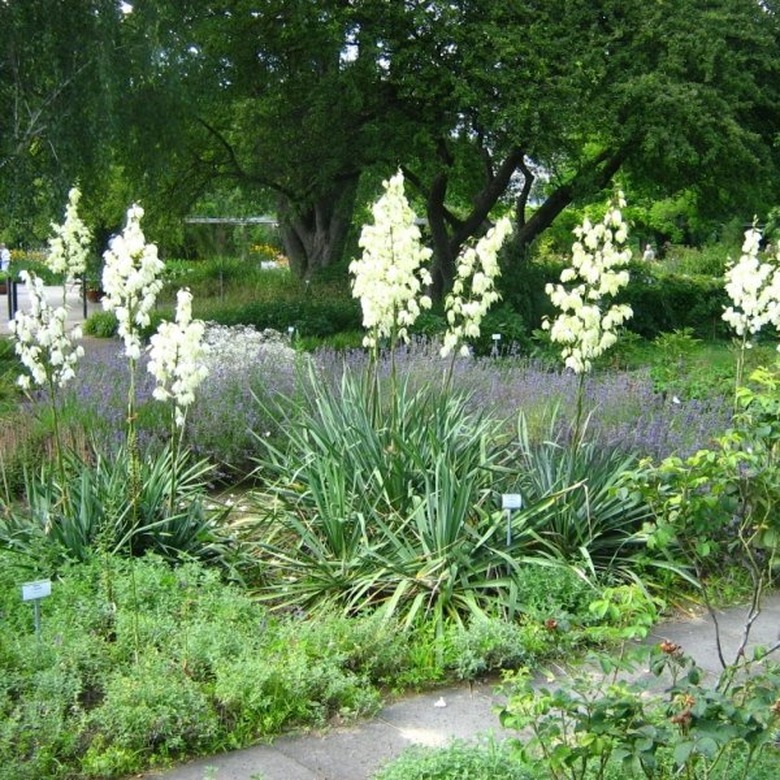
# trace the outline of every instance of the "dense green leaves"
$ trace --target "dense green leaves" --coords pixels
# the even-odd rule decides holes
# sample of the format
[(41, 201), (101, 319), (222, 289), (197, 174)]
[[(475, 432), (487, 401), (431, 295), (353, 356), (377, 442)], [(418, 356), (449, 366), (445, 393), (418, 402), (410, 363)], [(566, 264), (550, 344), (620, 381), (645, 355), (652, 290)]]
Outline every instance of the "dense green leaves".
[[(108, 0), (99, 4), (13, 3), (0, 6), (0, 24), (7, 33), (0, 84), (4, 105), (0, 177), (11, 194), (11, 214), (19, 217), (34, 205), (49, 208), (48, 180), (63, 189), (79, 177), (88, 203), (92, 184), (147, 200), (151, 217), (180, 218), (200, 195), (221, 186), (239, 186), (247, 203), (276, 208), (292, 266), (301, 277), (338, 262), (344, 251), (360, 185), (367, 191), (401, 164), (424, 204), (436, 253), (439, 286), (446, 287), (453, 258), (464, 241), (482, 231), (497, 207), (515, 206), (518, 228), (514, 237), (521, 249), (541, 233), (570, 202), (590, 198), (622, 171), (635, 187), (657, 196), (691, 190), (701, 207), (718, 214), (735, 205), (749, 218), (776, 198), (778, 110), (777, 15), (771, 5), (733, 0), (668, 2), (556, 0), (548, 2), (468, 0), (420, 3), (248, 0), (139, 3), (126, 15)], [(102, 215), (107, 231), (120, 216)]]

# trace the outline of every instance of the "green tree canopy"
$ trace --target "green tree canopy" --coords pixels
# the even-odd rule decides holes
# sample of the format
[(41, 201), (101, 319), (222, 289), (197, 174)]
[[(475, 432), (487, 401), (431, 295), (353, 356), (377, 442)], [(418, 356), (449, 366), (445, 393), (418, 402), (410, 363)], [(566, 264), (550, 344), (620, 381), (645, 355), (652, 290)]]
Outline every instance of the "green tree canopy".
[(752, 0), (331, 0), (140, 0), (124, 15), (111, 0), (75, 0), (67, 6), (54, 0), (40, 3), (0, 2), (0, 23), (8, 21), (0, 89), (6, 106), (24, 105), (26, 114), (4, 111), (0, 178), (14, 197), (31, 198), (31, 182), (85, 177), (88, 170), (118, 171), (154, 217), (154, 211), (179, 219), (201, 195), (216, 187), (238, 188), (263, 211), (275, 207), (293, 268), (304, 277), (340, 259), (355, 210), (358, 187), (402, 167), (426, 213), (435, 253), (438, 289), (446, 289), (462, 242), (483, 231), (499, 209), (514, 208), (518, 254), (569, 204), (597, 197), (617, 179), (655, 198), (691, 190), (697, 204), (716, 213), (735, 208), (746, 215), (777, 201), (779, 112), (778, 17), (775, 2)]
[(23, 241), (63, 209), (69, 187), (79, 178), (85, 191), (95, 185), (109, 162), (116, 100), (120, 99), (119, 88), (118, 30), (122, 15), (115, 0), (41, 0), (34, 2), (8, 0), (0, 3), (0, 187), (3, 193), (0, 214), (8, 240)]

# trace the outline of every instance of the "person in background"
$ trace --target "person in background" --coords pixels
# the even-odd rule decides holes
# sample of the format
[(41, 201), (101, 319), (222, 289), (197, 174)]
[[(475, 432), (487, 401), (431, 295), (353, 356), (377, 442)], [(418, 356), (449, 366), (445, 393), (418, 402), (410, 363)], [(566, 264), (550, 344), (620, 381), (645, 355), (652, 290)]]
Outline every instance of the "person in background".
[(8, 273), (10, 264), (11, 256), (9, 250), (4, 243), (0, 243), (0, 274), (5, 275)]
[(647, 262), (652, 262), (656, 256), (655, 251), (650, 243), (648, 243), (645, 248), (642, 259)]

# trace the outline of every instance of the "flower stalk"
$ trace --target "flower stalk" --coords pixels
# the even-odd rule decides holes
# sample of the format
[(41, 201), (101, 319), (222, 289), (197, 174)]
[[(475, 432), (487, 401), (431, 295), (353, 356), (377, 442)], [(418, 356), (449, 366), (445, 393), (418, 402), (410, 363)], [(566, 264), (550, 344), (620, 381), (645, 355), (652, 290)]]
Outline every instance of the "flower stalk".
[(81, 198), (81, 192), (75, 185), (69, 192), (63, 223), (59, 225), (52, 223), (53, 235), (48, 239), (49, 251), (47, 257), (47, 265), (52, 272), (63, 276), (63, 307), (66, 303), (66, 285), (69, 278), (80, 278), (83, 285), (87, 267), (87, 258), (92, 239), (91, 232), (78, 215), (78, 204)]
[[(128, 538), (129, 552), (132, 558), (133, 539), (139, 523), (139, 508), (141, 489), (141, 472), (136, 420), (136, 381), (138, 362), (141, 355), (141, 329), (149, 325), (150, 316), (163, 283), (158, 277), (164, 266), (159, 258), (156, 245), (147, 242), (140, 226), (144, 211), (139, 205), (133, 205), (128, 209), (126, 225), (122, 233), (112, 238), (105, 253), (102, 280), (104, 290), (103, 309), (114, 312), (118, 323), (118, 333), (124, 344), (125, 353), (129, 363), (129, 375), (127, 401), (127, 446), (129, 462), (129, 502), (131, 510), (131, 528)], [(137, 607), (134, 612), (134, 630), (137, 654), (139, 643)], [(131, 566), (131, 584), (134, 602), (137, 606), (134, 570)]]
[(187, 289), (178, 290), (175, 322), (162, 322), (150, 340), (148, 370), (157, 381), (152, 397), (163, 402), (172, 402), (171, 417), (171, 450), (172, 454), (170, 500), (170, 512), (174, 514), (177, 488), (177, 471), (180, 448), (183, 438), (187, 410), (195, 399), (195, 391), (208, 374), (208, 367), (204, 361), (209, 348), (204, 343), (205, 324), (201, 321), (192, 319), (192, 293)]
[(561, 356), (565, 365), (580, 377), (573, 433), (575, 444), (579, 443), (583, 419), (584, 376), (592, 370), (593, 362), (617, 342), (616, 330), (634, 315), (631, 306), (624, 304), (605, 305), (629, 282), (629, 273), (626, 267), (631, 258), (631, 250), (626, 246), (628, 230), (621, 211), (626, 205), (622, 192), (618, 192), (599, 223), (594, 224), (587, 218), (574, 231), (577, 240), (572, 244), (572, 265), (563, 270), (558, 284), (547, 284), (546, 291), (552, 303), (561, 312), (554, 320), (544, 319), (542, 328), (549, 331), (551, 341), (562, 345)]
[(430, 274), (424, 264), (431, 256), (431, 250), (423, 246), (416, 216), (405, 197), (403, 173), (399, 170), (393, 177), (383, 183), (384, 193), (372, 206), (373, 224), (364, 225), (359, 238), (362, 256), (350, 264), (349, 270), (352, 275), (352, 295), (360, 300), (364, 326), (368, 332), (362, 343), (371, 350), (373, 361), (373, 386), (370, 391), (375, 400), (375, 415), (380, 413), (377, 367), (381, 339), (389, 339), (393, 405), (396, 397), (395, 351), (399, 342), (409, 343), (409, 330), (423, 309), (431, 309), (431, 299), (423, 290), (432, 283)]
[(475, 247), (468, 247), (461, 252), (457, 261), (457, 269), (452, 288), (445, 298), (444, 305), (448, 326), (440, 352), (442, 358), (452, 354), (446, 385), (451, 382), (456, 354), (467, 356), (471, 353), (464, 339), (480, 337), (482, 320), (491, 306), (502, 297), (494, 285), (501, 272), (498, 262), (498, 254), (505, 240), (513, 230), (510, 218), (506, 216), (499, 220), (477, 243)]
[(741, 256), (736, 263), (730, 262), (725, 273), (725, 288), (733, 304), (725, 308), (721, 318), (735, 330), (738, 346), (735, 385), (735, 410), (737, 409), (739, 392), (744, 383), (744, 369), (747, 350), (752, 349), (752, 340), (768, 323), (780, 328), (780, 248), (774, 257), (762, 262), (759, 256), (762, 234), (754, 222), (753, 226), (744, 233)]
[(60, 426), (58, 393), (75, 375), (75, 366), (84, 353), (83, 347), (77, 343), (82, 334), (78, 326), (68, 332), (66, 327), (68, 311), (65, 307), (52, 308), (47, 301), (44, 284), (40, 278), (26, 271), (21, 271), (20, 276), (27, 289), (30, 305), (29, 313), (19, 309), (10, 323), (10, 329), (15, 341), (15, 350), (26, 372), (17, 378), (17, 384), (28, 393), (34, 385), (45, 389), (51, 409), (56, 463), (62, 483), (64, 500), (67, 505), (69, 492), (64, 463), (64, 447)]

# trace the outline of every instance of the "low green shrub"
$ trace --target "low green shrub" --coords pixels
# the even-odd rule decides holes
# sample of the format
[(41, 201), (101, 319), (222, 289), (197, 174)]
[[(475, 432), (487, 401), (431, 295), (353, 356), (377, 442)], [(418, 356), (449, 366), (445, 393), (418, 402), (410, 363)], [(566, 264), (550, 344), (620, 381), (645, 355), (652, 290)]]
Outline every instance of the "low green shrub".
[(653, 778), (689, 777), (727, 780), (765, 776), (761, 764), (774, 766), (772, 742), (780, 715), (776, 704), (780, 688), (780, 678), (776, 667), (758, 665), (750, 674), (734, 676), (736, 666), (727, 667), (713, 685), (704, 672), (673, 643), (665, 641), (656, 646), (643, 645), (625, 648), (621, 656), (591, 655), (584, 666), (539, 686), (525, 670), (511, 679), (507, 687), (508, 702), (501, 714), (501, 725), (525, 735), (512, 740), (518, 757), (535, 776), (563, 780), (609, 780), (623, 776)]
[(679, 245), (673, 245), (666, 250), (660, 266), (666, 273), (689, 276), (708, 276), (719, 279), (723, 277), (730, 257), (736, 260), (740, 254), (739, 244), (732, 247), (721, 244), (712, 244), (699, 247), (691, 247)]
[[(280, 428), (288, 439), (280, 447), (270, 446), (258, 469), (265, 478), (276, 478), (258, 498), (255, 532), (271, 579), (262, 597), (280, 606), (309, 608), (336, 600), (347, 612), (382, 607), (388, 617), (398, 617), (410, 626), (424, 614), (436, 615), (438, 620), (481, 611), (512, 612), (516, 595), (505, 570), (519, 566), (505, 545), (503, 525), (493, 505), (498, 452), (494, 444), (498, 423), (468, 408), (466, 396), (429, 387), (414, 392), (406, 383), (385, 387), (378, 394), (365, 389), (370, 376), (346, 370), (336, 388), (313, 378), (312, 386), (294, 420)], [(288, 468), (296, 463), (292, 480)]]
[(362, 320), (358, 303), (349, 299), (326, 301), (303, 298), (297, 300), (257, 301), (205, 310), (198, 306), (195, 315), (226, 326), (249, 325), (259, 330), (272, 329), (286, 334), (289, 328), (294, 328), (297, 335), (302, 337), (311, 336), (327, 337), (345, 331), (355, 331), (360, 329)]
[[(697, 337), (706, 339), (721, 338), (728, 335), (727, 329), (720, 316), (728, 301), (721, 277), (702, 274), (694, 275), (671, 273), (663, 265), (634, 262), (629, 265), (630, 282), (620, 294), (617, 302), (630, 304), (634, 313), (627, 325), (628, 329), (649, 340), (661, 333), (690, 328)], [(546, 284), (559, 282), (560, 274), (565, 266), (564, 262), (535, 261), (522, 264), (503, 281), (505, 303), (521, 316), (528, 333), (540, 327), (543, 318), (554, 314), (545, 289)]]
[[(103, 555), (79, 564), (64, 565), (55, 578), (40, 560), (30, 569), (17, 557), (0, 550), (0, 607), (4, 628), (0, 649), (0, 780), (68, 780), (91, 777), (121, 777), (186, 757), (240, 747), (294, 726), (321, 725), (334, 715), (344, 720), (375, 711), (379, 701), (378, 687), (393, 679), (400, 668), (408, 668), (413, 640), (392, 622), (327, 614), (315, 622), (302, 615), (275, 617), (249, 598), (244, 590), (221, 581), (217, 572), (191, 561), (172, 567), (156, 555), (132, 560)], [(41, 602), (41, 638), (34, 634), (32, 609), (19, 598), (19, 584), (51, 576), (52, 595)]]
[(722, 279), (705, 276), (687, 276), (668, 274), (635, 263), (630, 267), (631, 281), (619, 297), (619, 302), (630, 304), (634, 315), (628, 323), (629, 329), (650, 340), (662, 333), (690, 329), (695, 336), (706, 339), (722, 338), (729, 335), (721, 316), (729, 301)]
[(63, 281), (62, 275), (53, 273), (49, 268), (43, 253), (36, 253), (32, 252), (26, 253), (21, 256), (14, 252), (14, 256), (9, 269), (9, 274), (10, 278), (19, 280), (20, 271), (27, 271), (33, 273), (43, 281), (45, 285), (61, 285)]
[(508, 743), (490, 740), (474, 743), (457, 740), (445, 747), (439, 748), (414, 747), (408, 749), (397, 758), (372, 775), (373, 780), (488, 780), (531, 780), (537, 777), (530, 769), (518, 761)]
[(85, 335), (93, 336), (99, 338), (112, 338), (117, 335), (118, 325), (114, 312), (98, 311), (93, 313), (88, 317), (83, 326), (83, 331)]

